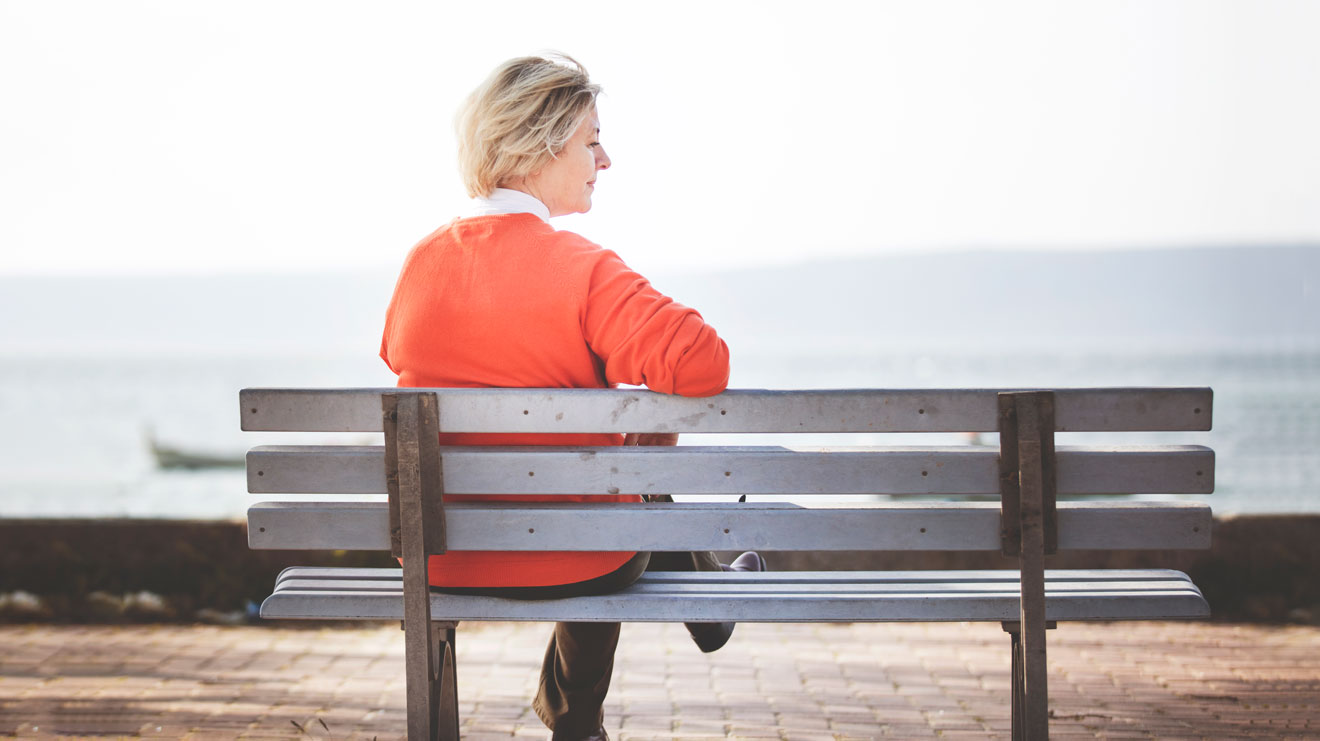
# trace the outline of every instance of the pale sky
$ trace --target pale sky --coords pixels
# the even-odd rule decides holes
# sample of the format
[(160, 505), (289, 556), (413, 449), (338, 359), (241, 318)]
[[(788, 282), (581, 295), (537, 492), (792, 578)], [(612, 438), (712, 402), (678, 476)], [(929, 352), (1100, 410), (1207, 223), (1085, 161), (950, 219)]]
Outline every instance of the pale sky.
[(534, 3), (52, 2), (0, 0), (0, 274), (308, 270), (398, 266), (409, 246), (460, 211), (465, 200), (455, 169), (452, 117), (462, 98), (505, 58), (554, 48), (576, 56), (607, 90), (600, 104), (602, 139), (615, 164), (598, 182), (594, 211), (554, 222), (618, 251), (639, 270), (689, 270), (907, 250), (998, 247), (1093, 248), (1320, 241), (1320, 2), (798, 2)]

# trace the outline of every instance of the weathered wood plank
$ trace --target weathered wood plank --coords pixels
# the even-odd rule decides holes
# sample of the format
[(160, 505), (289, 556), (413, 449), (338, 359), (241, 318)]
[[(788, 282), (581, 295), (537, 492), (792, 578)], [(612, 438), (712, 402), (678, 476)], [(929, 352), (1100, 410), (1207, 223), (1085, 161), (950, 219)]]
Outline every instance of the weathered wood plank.
[[(664, 584), (705, 586), (712, 589), (735, 588), (753, 589), (768, 585), (806, 585), (933, 584), (955, 583), (1000, 585), (1007, 589), (1018, 584), (1019, 579), (1017, 570), (962, 570), (827, 571), (772, 571), (752, 573), (710, 572), (647, 572), (637, 585)], [(1046, 582), (1058, 589), (1070, 589), (1077, 584), (1098, 585), (1138, 582), (1177, 582), (1184, 586), (1193, 584), (1185, 573), (1170, 569), (1077, 569), (1063, 570), (1045, 569)], [(296, 566), (284, 569), (277, 578), (276, 584), (293, 579), (353, 580), (367, 583), (395, 584), (402, 576), (402, 568), (342, 567), (310, 567)]]
[(1047, 537), (1045, 531), (1046, 486), (1053, 483), (1045, 480), (1046, 473), (1053, 470), (1045, 466), (1044, 456), (1046, 448), (1053, 449), (1053, 397), (1050, 393), (1029, 392), (1000, 395), (1015, 406), (1015, 413), (1009, 422), (1016, 430), (1001, 429), (1001, 435), (1015, 435), (1019, 501), (1020, 543), (1017, 549), (1021, 579), (1016, 645), (1020, 655), (1023, 681), (1014, 693), (1014, 704), (1021, 708), (1022, 731), (1027, 741), (1043, 741), (1048, 738), (1048, 679), (1046, 661), (1046, 591), (1044, 564)]
[[(637, 390), (607, 389), (430, 389), (441, 395), (443, 432), (685, 432), (730, 433), (781, 432), (814, 433), (881, 432), (992, 432), (996, 430), (996, 395), (1001, 389), (910, 390), (834, 390), (798, 391), (732, 390), (711, 398), (685, 398)], [(1213, 392), (1205, 388), (1056, 389), (1056, 427), (1060, 431), (1210, 430)], [(255, 431), (305, 431), (380, 432), (379, 395), (396, 389), (246, 389), (240, 392), (241, 429)]]
[[(978, 580), (964, 584), (943, 579), (929, 583), (870, 581), (860, 585), (817, 583), (813, 589), (777, 589), (757, 580), (732, 580), (716, 592), (693, 590), (690, 582), (672, 586), (647, 574), (635, 586), (614, 594), (568, 600), (530, 601), (432, 594), (432, 614), (448, 620), (565, 620), (655, 622), (733, 620), (744, 622), (810, 621), (814, 622), (992, 620), (1016, 619), (1019, 585), (1014, 577), (991, 585)], [(1183, 576), (1166, 578), (1170, 572), (1159, 570), (1146, 579), (1089, 581), (1084, 574), (1074, 576), (1068, 572), (1046, 572), (1046, 617), (1051, 620), (1090, 619), (1147, 619), (1205, 617), (1209, 611), (1199, 591)], [(311, 573), (303, 579), (285, 579), (262, 607), (262, 617), (396, 619), (402, 612), (400, 580), (319, 580)]]
[[(581, 494), (778, 495), (995, 495), (999, 494), (998, 449), (974, 446), (833, 448), (739, 447), (685, 447), (675, 448), (443, 448), (446, 491), (451, 494)], [(1214, 486), (1214, 451), (1202, 446), (1064, 447), (1058, 448), (1058, 492), (1065, 495), (1087, 495), (1121, 493), (1210, 493)], [(258, 446), (248, 453), (248, 486), (251, 493), (385, 493), (384, 449), (376, 446)]]
[[(991, 502), (957, 503), (930, 502), (918, 504), (875, 504), (808, 507), (784, 503), (572, 504), (512, 505), (486, 504), (448, 504), (448, 549), (452, 550), (999, 550), (999, 504)], [(1173, 502), (1063, 502), (1059, 504), (1059, 541), (1062, 549), (1196, 549), (1210, 546), (1211, 508), (1202, 504)], [(249, 545), (256, 549), (389, 549), (388, 508), (384, 502), (325, 503), (264, 502), (249, 508)], [(581, 521), (588, 511), (595, 520), (593, 539), (581, 538)]]
[[(889, 595), (922, 594), (936, 596), (996, 595), (1008, 593), (1017, 583), (980, 580), (964, 582), (946, 580), (898, 582), (837, 583), (824, 581), (814, 583), (745, 580), (714, 582), (687, 582), (649, 581), (633, 585), (629, 590), (632, 594), (667, 594), (679, 597), (721, 595), (732, 597), (760, 596), (770, 594), (794, 599), (815, 596), (855, 595)], [(287, 578), (278, 583), (276, 591), (397, 592), (400, 588), (400, 580), (333, 579), (318, 576), (307, 578)], [(1078, 593), (1099, 594), (1133, 591), (1135, 581), (1108, 580), (1104, 581), (1073, 581), (1051, 584), (1050, 588), (1054, 594)], [(1140, 580), (1140, 589), (1148, 591), (1182, 591), (1193, 587), (1186, 579)]]
[[(427, 537), (434, 534), (444, 537), (442, 523), (427, 522), (426, 503), (442, 493), (438, 459), (436, 422), (437, 418), (436, 399), (430, 395), (386, 395), (382, 398), (383, 422), (387, 438), (394, 438), (391, 448), (397, 456), (398, 506), (402, 550), (405, 566), (399, 584), (401, 612), (405, 625), (405, 666), (409, 737), (431, 739), (439, 738), (437, 710), (437, 662), (443, 658), (436, 655), (427, 572)], [(441, 527), (438, 533), (430, 528)]]

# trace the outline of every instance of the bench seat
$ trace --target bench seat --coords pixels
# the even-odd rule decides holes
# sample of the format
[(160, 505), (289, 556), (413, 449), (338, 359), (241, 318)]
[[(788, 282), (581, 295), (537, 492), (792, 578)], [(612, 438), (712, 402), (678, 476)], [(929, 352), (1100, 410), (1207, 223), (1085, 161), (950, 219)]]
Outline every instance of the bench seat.
[[(431, 609), (434, 620), (688, 622), (714, 621), (769, 622), (964, 621), (1017, 621), (1021, 602), (1017, 570), (977, 570), (973, 571), (900, 571), (719, 573), (649, 572), (628, 589), (607, 595), (556, 600), (521, 600), (432, 593)], [(1046, 620), (1095, 620), (1205, 618), (1210, 610), (1200, 591), (1184, 573), (1172, 570), (1046, 570)], [(273, 594), (262, 603), (261, 617), (278, 619), (403, 619), (402, 569), (291, 567), (280, 575)]]

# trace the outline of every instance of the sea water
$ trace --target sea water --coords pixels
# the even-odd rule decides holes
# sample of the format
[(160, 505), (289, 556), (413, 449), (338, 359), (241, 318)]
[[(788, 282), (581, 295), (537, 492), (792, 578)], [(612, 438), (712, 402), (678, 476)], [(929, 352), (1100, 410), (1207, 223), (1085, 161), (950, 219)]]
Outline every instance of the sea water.
[[(368, 345), (360, 351), (341, 347), (279, 351), (172, 351), (101, 348), (93, 352), (36, 350), (0, 356), (0, 517), (241, 518), (257, 497), (246, 494), (242, 469), (159, 470), (150, 451), (148, 440), (197, 453), (239, 457), (252, 445), (296, 442), (373, 443), (380, 435), (301, 435), (240, 432), (238, 418), (238, 390), (245, 387), (390, 386), (395, 379)], [(1320, 347), (1304, 343), (1243, 343), (1214, 347), (1140, 347), (1000, 348), (934, 344), (904, 348), (837, 341), (783, 345), (770, 341), (734, 344), (733, 388), (939, 388), (1137, 386), (1211, 386), (1214, 390), (1214, 430), (1195, 433), (1143, 433), (1138, 443), (1204, 443), (1217, 451), (1216, 491), (1208, 500), (1217, 514), (1320, 513)], [(784, 438), (784, 444), (940, 444), (960, 441), (946, 436), (860, 435)], [(1059, 444), (1105, 443), (1105, 435), (1061, 434)], [(726, 443), (732, 440), (690, 437), (685, 443)]]

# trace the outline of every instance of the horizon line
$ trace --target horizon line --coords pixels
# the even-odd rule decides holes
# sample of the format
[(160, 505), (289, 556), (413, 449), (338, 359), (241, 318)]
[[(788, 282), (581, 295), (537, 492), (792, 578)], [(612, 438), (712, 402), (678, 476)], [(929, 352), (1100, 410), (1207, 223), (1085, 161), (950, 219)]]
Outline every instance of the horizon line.
[[(737, 270), (778, 269), (833, 263), (848, 263), (940, 255), (1021, 255), (1025, 254), (1055, 256), (1087, 254), (1122, 255), (1192, 251), (1219, 252), (1254, 250), (1320, 250), (1320, 240), (1230, 242), (1105, 247), (1099, 246), (1011, 246), (1005, 245), (898, 248), (862, 253), (832, 253), (750, 262), (711, 262), (706, 264), (655, 266), (646, 269), (649, 274), (668, 276), (678, 272), (717, 273)], [(8, 271), (0, 267), (0, 280), (27, 279), (123, 279), (273, 277), (285, 277), (299, 275), (344, 275), (365, 271), (394, 274), (400, 266), (383, 262), (364, 262), (302, 267), (281, 265), (265, 268), (253, 266), (231, 266), (190, 268), (170, 266), (159, 269), (105, 270), (59, 270), (44, 269)]]

